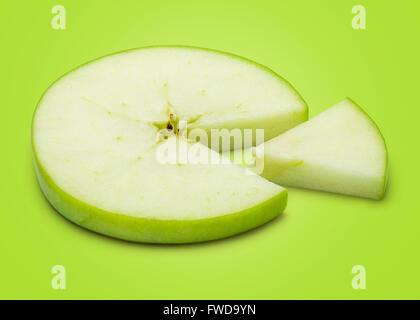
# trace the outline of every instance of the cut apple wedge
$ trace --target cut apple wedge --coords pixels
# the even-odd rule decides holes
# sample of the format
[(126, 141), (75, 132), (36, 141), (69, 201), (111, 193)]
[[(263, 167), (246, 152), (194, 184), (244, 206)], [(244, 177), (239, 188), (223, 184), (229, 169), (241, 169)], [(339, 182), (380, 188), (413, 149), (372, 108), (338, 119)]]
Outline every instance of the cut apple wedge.
[[(231, 163), (217, 164), (197, 164), (179, 161), (163, 164), (156, 159), (160, 148), (167, 146), (170, 154), (185, 144), (217, 159), (221, 155), (200, 144), (189, 142), (175, 132), (181, 120), (189, 122), (192, 128), (200, 128), (207, 131), (213, 128), (266, 129), (265, 139), (271, 138), (307, 119), (307, 107), (295, 90), (284, 80), (268, 69), (243, 58), (210, 50), (180, 47), (153, 47), (128, 51), (99, 59), (71, 72), (54, 83), (43, 96), (35, 113), (32, 126), (32, 146), (37, 176), (42, 189), (50, 203), (63, 215), (72, 221), (93, 231), (131, 241), (162, 243), (181, 243), (211, 240), (225, 237), (251, 229), (271, 220), (282, 212), (287, 202), (287, 190)], [(167, 141), (160, 139), (160, 132), (171, 131), (172, 135)]]
[(320, 190), (357, 196), (376, 199), (382, 198), (386, 188), (388, 168), (387, 157), (387, 151), (384, 140), (378, 128), (369, 116), (355, 103), (351, 99), (347, 99), (306, 122), (269, 141), (264, 144), (264, 169), (262, 176), (280, 185)]

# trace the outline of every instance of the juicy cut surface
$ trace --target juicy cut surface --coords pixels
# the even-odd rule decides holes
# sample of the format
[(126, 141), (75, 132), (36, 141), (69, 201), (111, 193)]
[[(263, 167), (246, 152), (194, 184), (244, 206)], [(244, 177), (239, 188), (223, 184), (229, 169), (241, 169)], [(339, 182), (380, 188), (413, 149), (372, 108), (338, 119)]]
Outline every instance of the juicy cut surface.
[[(44, 95), (34, 116), (33, 129), (33, 146), (36, 159), (54, 183), (61, 189), (75, 198), (92, 206), (112, 212), (131, 216), (161, 219), (199, 219), (219, 216), (237, 212), (256, 206), (283, 192), (282, 188), (233, 164), (161, 164), (156, 159), (156, 150), (162, 143), (156, 138), (160, 130), (168, 124), (171, 113), (199, 128), (227, 127), (267, 129), (266, 139), (284, 131), (306, 119), (306, 106), (295, 91), (283, 80), (270, 71), (258, 65), (230, 55), (198, 49), (170, 47), (158, 47), (130, 51), (96, 60), (68, 74), (56, 82)], [(163, 143), (171, 143), (182, 142), (178, 136)]]

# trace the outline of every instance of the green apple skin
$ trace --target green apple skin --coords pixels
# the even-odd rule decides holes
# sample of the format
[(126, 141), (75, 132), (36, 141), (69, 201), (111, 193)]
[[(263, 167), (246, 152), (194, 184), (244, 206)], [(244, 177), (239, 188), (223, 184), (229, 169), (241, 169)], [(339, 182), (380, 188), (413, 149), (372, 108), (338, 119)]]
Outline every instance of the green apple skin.
[(383, 147), (385, 151), (385, 169), (383, 179), (382, 191), (377, 195), (378, 196), (371, 198), (375, 200), (379, 200), (383, 199), (386, 193), (389, 177), (389, 153), (388, 149), (386, 145), (385, 139), (383, 135), (375, 121), (372, 119), (370, 115), (365, 112), (363, 108), (359, 105), (352, 99), (348, 97), (347, 96), (347, 100), (351, 102), (354, 106), (360, 110), (360, 112), (364, 114), (371, 122), (371, 124), (375, 127), (378, 134), (382, 139)]
[(89, 205), (69, 195), (57, 186), (38, 162), (35, 149), (33, 151), (34, 163), (37, 177), (41, 188), (47, 199), (54, 208), (66, 218), (76, 224), (95, 232), (123, 240), (136, 242), (170, 244), (177, 244), (209, 241), (224, 238), (244, 232), (264, 224), (279, 216), (286, 207), (288, 195), (286, 189), (270, 199), (254, 207), (242, 211), (213, 218), (194, 220), (165, 220), (138, 218), (109, 212)]

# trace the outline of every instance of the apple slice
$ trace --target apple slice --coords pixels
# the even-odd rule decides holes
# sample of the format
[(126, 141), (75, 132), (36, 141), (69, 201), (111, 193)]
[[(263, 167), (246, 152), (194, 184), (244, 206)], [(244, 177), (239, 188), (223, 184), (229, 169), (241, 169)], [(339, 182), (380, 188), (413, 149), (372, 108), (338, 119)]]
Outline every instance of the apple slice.
[(357, 105), (351, 99), (347, 99), (306, 122), (269, 141), (264, 144), (264, 170), (262, 176), (281, 185), (313, 189), (377, 199), (383, 198), (386, 186), (388, 168), (387, 157), (387, 151), (384, 140), (378, 128), (369, 116)]
[[(230, 129), (234, 127), (241, 129), (256, 128), (267, 129), (267, 139), (305, 120), (307, 116), (307, 108), (303, 101), (287, 82), (266, 68), (242, 58), (210, 50), (178, 47), (155, 47), (133, 50), (99, 59), (71, 72), (53, 84), (43, 96), (34, 115), (32, 130), (32, 145), (37, 176), (42, 189), (50, 203), (63, 215), (75, 223), (97, 232), (126, 240), (159, 243), (181, 243), (211, 240), (229, 236), (258, 226), (272, 219), (282, 212), (287, 202), (286, 190), (231, 163), (219, 164), (196, 164), (188, 162), (162, 163), (158, 159), (159, 150), (166, 145), (170, 156), (178, 157), (179, 146), (189, 146), (218, 160), (219, 154), (200, 144), (190, 142), (175, 132), (180, 120), (190, 121), (192, 127), (208, 130), (213, 127)], [(166, 142), (156, 138), (165, 130), (173, 135)]]

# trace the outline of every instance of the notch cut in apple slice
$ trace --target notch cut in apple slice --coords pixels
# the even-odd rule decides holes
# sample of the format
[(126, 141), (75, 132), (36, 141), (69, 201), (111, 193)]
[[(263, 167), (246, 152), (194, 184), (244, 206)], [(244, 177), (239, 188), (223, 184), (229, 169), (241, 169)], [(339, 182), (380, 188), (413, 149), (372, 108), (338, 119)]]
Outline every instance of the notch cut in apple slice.
[[(233, 126), (241, 129), (256, 128), (267, 129), (266, 139), (276, 135), (305, 120), (307, 116), (307, 107), (294, 89), (284, 80), (266, 68), (242, 58), (210, 50), (178, 47), (155, 47), (129, 51), (99, 59), (69, 73), (50, 87), (41, 100), (34, 116), (32, 128), (32, 144), (38, 180), (47, 198), (60, 213), (77, 224), (106, 235), (133, 241), (161, 243), (181, 243), (211, 240), (225, 237), (254, 228), (272, 219), (283, 211), (287, 201), (286, 190), (235, 165), (193, 164), (160, 164), (155, 158), (157, 150), (163, 144), (182, 142), (178, 135), (164, 142), (156, 138), (162, 130), (175, 130), (180, 120), (191, 121), (193, 126), (207, 130), (212, 127), (229, 129)], [(208, 147), (196, 144), (199, 149)]]
[(357, 196), (376, 199), (382, 198), (386, 188), (388, 172), (388, 162), (387, 151), (384, 140), (378, 128), (369, 116), (355, 103), (351, 99), (346, 99), (310, 120), (265, 143), (264, 148), (264, 170), (262, 176), (280, 185), (320, 190)]

